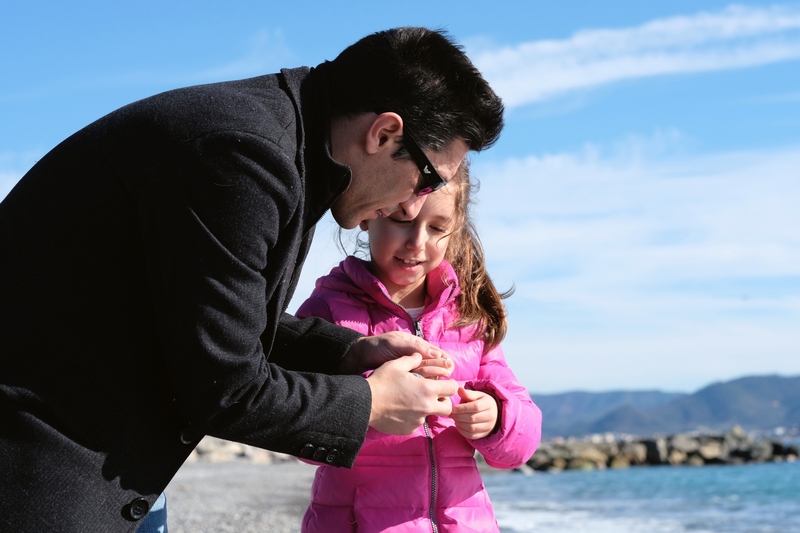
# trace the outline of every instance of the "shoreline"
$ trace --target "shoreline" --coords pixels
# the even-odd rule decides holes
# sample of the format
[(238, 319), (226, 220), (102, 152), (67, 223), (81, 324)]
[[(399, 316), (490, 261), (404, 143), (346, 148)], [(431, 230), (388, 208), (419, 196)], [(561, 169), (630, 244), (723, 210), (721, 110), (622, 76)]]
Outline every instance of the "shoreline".
[[(294, 533), (300, 531), (302, 518), (309, 503), (316, 468), (289, 456), (207, 436), (196, 448), (166, 488), (169, 533)], [(679, 434), (668, 437), (655, 437), (626, 440), (563, 440), (543, 441), (534, 455), (516, 474), (531, 474), (537, 471), (596, 470), (659, 465), (728, 465), (769, 462), (794, 462), (800, 454), (797, 444), (781, 443), (765, 440), (754, 440), (739, 427), (735, 427), (729, 433), (712, 435)], [(478, 466), (483, 476), (506, 475), (512, 472), (491, 468), (478, 456)]]

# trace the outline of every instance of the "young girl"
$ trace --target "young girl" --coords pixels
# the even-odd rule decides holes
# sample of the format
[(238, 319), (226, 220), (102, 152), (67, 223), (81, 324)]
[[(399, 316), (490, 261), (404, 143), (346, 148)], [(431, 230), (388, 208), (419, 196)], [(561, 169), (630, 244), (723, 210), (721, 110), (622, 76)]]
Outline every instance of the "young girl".
[(308, 532), (492, 532), (500, 531), (475, 462), (475, 450), (479, 451), (491, 467), (516, 469), (532, 456), (540, 440), (541, 413), (507, 365), (499, 344), (506, 332), (506, 315), (500, 296), (484, 269), (483, 251), (468, 213), (471, 183), (464, 165), (446, 187), (429, 195), (416, 219), (409, 221), (392, 216), (364, 222), (359, 226), (369, 234), (369, 262), (350, 256), (317, 282), (313, 294), (297, 311), (299, 317), (317, 316), (369, 335), (399, 330), (413, 333), (438, 346), (455, 362), (451, 378), (461, 383), (450, 418), (430, 416), (411, 436), (386, 435), (371, 428), (352, 470), (319, 465), (312, 490), (312, 501), (303, 520), (302, 531)]

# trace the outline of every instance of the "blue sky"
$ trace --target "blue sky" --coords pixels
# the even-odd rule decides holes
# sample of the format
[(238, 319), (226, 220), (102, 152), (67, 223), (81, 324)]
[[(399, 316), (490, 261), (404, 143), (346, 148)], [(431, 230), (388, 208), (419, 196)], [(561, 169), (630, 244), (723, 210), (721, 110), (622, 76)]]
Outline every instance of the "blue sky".
[[(285, 67), (318, 64), (369, 32), (396, 26), (415, 25), (444, 28), (461, 43), (507, 104), (506, 130), (495, 147), (473, 157), (473, 172), (481, 181), (476, 217), (487, 253), (489, 270), (502, 289), (514, 284), (517, 292), (507, 302), (511, 323), (504, 347), (512, 368), (534, 394), (574, 390), (655, 389), (690, 392), (713, 382), (754, 374), (800, 375), (800, 97), (800, 2), (632, 1), (584, 1), (406, 2), (377, 7), (367, 2), (303, 2), (302, 14), (287, 2), (96, 2), (0, 2), (0, 198), (46, 152), (73, 132), (119, 106), (174, 87), (260, 75)], [(328, 217), (322, 221), (297, 294), (309, 294), (314, 280), (342, 258), (333, 241), (334, 225)]]

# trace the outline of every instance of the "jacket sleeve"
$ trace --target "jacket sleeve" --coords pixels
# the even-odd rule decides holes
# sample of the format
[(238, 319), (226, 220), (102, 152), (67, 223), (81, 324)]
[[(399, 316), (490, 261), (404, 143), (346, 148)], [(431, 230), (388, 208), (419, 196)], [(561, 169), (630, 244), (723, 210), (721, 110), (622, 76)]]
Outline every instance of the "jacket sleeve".
[(300, 305), (294, 315), (299, 318), (318, 317), (330, 323), (335, 323), (330, 307), (324, 299), (316, 295), (312, 295)]
[(484, 438), (471, 441), (476, 450), (480, 452), (490, 466), (503, 469), (517, 468), (530, 459), (539, 444), (541, 437), (542, 416), (539, 408), (535, 405), (526, 389), (520, 384), (507, 364), (502, 349), (498, 346), (483, 356), (478, 377), (466, 383), (465, 388), (488, 393), (498, 401), (499, 427), (495, 432)]

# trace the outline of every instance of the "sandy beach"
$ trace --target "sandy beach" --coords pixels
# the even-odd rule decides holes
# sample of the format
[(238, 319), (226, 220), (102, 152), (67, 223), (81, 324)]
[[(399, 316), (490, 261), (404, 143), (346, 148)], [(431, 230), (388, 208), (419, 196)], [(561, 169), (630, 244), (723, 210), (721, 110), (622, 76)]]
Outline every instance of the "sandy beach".
[(310, 489), (315, 471), (314, 467), (294, 461), (274, 464), (257, 464), (247, 461), (215, 462), (186, 462), (166, 489), (168, 501), (168, 525), (170, 533), (287, 533), (300, 531), (300, 521), (310, 499)]

